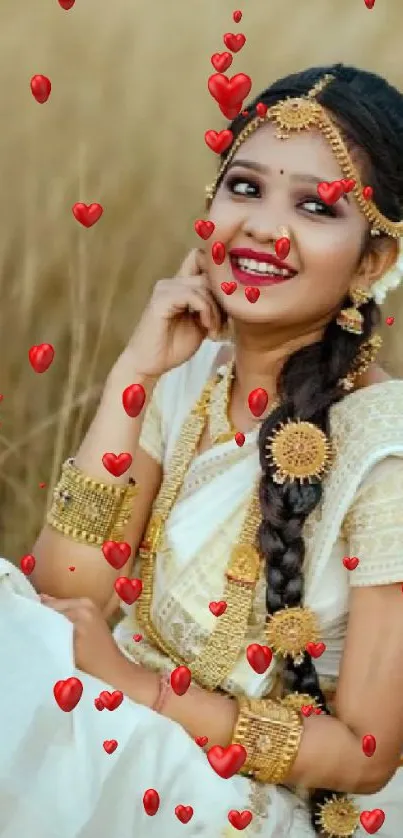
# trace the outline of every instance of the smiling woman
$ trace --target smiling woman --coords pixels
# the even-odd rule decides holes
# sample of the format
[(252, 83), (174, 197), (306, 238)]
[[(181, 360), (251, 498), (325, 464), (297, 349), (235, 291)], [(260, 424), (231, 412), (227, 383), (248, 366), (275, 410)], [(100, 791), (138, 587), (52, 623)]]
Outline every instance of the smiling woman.
[[(6, 674), (8, 689), (0, 691), (0, 718), (12, 720), (3, 729), (0, 762), (0, 831), (3, 838), (26, 834), (88, 838), (115, 833), (120, 838), (175, 838), (180, 820), (191, 838), (228, 838), (239, 833), (266, 838), (347, 838), (382, 828), (383, 838), (399, 838), (403, 814), (403, 777), (399, 769), (403, 740), (403, 385), (374, 364), (380, 315), (375, 296), (396, 260), (403, 229), (403, 97), (382, 79), (355, 67), (314, 68), (277, 82), (258, 98), (268, 107), (265, 117), (254, 116), (255, 101), (231, 126), (234, 141), (209, 192), (210, 221), (216, 226), (209, 247), (189, 255), (175, 278), (158, 282), (133, 337), (110, 373), (96, 417), (74, 460), (66, 462), (36, 548), (35, 586), (43, 592), (42, 603), (29, 582), (9, 562), (0, 561), (0, 671)], [(115, 409), (133, 371), (147, 398), (146, 414), (131, 419)], [(100, 462), (112, 446), (133, 456), (132, 470), (107, 482)], [(104, 561), (106, 541), (126, 541), (132, 549), (133, 565)], [(122, 593), (125, 614), (110, 637), (104, 615), (114, 609), (113, 590)], [(74, 592), (57, 572), (70, 559), (77, 568)], [(216, 265), (212, 250), (219, 241), (226, 256)], [(279, 236), (287, 240), (288, 255), (277, 255)], [(76, 699), (72, 718), (60, 694)], [(228, 341), (219, 332), (227, 322), (231, 330)]]

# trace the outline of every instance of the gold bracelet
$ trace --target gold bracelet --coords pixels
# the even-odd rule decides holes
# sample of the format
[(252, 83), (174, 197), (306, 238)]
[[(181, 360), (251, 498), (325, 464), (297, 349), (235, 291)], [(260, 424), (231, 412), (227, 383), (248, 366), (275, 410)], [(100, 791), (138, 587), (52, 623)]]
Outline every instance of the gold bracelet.
[(283, 705), (279, 702), (268, 699), (257, 700), (242, 697), (238, 699), (239, 713), (232, 740), (233, 744), (241, 744), (246, 748), (248, 755), (241, 773), (246, 773), (263, 783), (282, 784), (287, 777), (298, 752), (303, 732), (303, 724), (300, 714), (293, 709)]
[(61, 477), (53, 493), (53, 501), (47, 515), (47, 523), (54, 529), (75, 541), (89, 545), (100, 546), (107, 540), (122, 540), (128, 522), (132, 511), (133, 500), (139, 489), (132, 478), (125, 486), (104, 484), (87, 476), (76, 467), (72, 458), (63, 464)]

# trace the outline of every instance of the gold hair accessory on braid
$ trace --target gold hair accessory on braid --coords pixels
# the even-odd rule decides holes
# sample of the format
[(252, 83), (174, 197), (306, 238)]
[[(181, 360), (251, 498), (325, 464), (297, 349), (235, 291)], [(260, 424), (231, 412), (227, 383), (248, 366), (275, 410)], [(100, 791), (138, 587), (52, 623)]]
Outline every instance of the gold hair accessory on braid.
[(338, 798), (334, 796), (320, 807), (320, 812), (317, 818), (318, 824), (323, 832), (331, 838), (349, 838), (354, 834), (360, 823), (360, 811), (352, 800), (346, 797)]
[(332, 455), (332, 449), (331, 444), (322, 430), (312, 423), (299, 420), (295, 421), (290, 420), (280, 425), (268, 439), (265, 447), (267, 451), (266, 458), (271, 466), (275, 468), (273, 479), (277, 484), (284, 484), (287, 480), (311, 483), (314, 479), (321, 479), (330, 466)]
[(218, 172), (216, 179), (206, 190), (208, 208), (215, 195), (219, 181), (242, 143), (252, 135), (256, 129), (267, 122), (276, 122), (276, 137), (280, 139), (288, 139), (292, 132), (313, 129), (320, 130), (330, 144), (335, 157), (346, 179), (354, 180), (355, 184), (352, 191), (361, 210), (373, 229), (395, 238), (403, 237), (403, 221), (394, 222), (383, 215), (372, 200), (364, 198), (363, 193), (364, 186), (336, 123), (322, 105), (315, 101), (315, 97), (336, 77), (327, 73), (307, 94), (296, 97), (288, 97), (269, 107), (265, 115), (254, 117), (239, 134)]
[(289, 656), (293, 658), (294, 662), (298, 665), (302, 663), (307, 644), (318, 642), (319, 635), (317, 619), (313, 611), (306, 607), (296, 607), (290, 608), (286, 607), (268, 617), (266, 628), (266, 642), (276, 655)]

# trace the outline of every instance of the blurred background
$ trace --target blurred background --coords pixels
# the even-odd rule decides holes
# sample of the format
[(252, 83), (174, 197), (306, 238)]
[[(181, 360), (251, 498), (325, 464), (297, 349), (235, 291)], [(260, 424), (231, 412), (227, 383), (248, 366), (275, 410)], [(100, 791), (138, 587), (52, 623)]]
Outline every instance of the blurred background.
[[(225, 127), (223, 118), (207, 91), (207, 78), (213, 71), (209, 56), (225, 49), (222, 39), (224, 32), (245, 32), (247, 44), (235, 57), (229, 75), (244, 71), (253, 78), (252, 96), (276, 77), (308, 66), (343, 61), (379, 72), (403, 90), (402, 33), (402, 0), (377, 0), (371, 12), (361, 0), (218, 0), (171, 0), (154, 4), (146, 0), (77, 0), (71, 11), (64, 11), (56, 0), (2, 0), (0, 8), (0, 295), (0, 554), (15, 560), (31, 550), (64, 457), (74, 453), (94, 413), (105, 377), (134, 329), (155, 280), (173, 275), (188, 250), (199, 243), (192, 224), (204, 214), (204, 187), (214, 176), (216, 159), (204, 142), (204, 131)], [(383, 317), (395, 316), (395, 326), (383, 328), (385, 342), (383, 362), (391, 372), (403, 378), (403, 290), (389, 294)], [(45, 374), (35, 374), (27, 358), (30, 346), (46, 342), (55, 345), (55, 360)], [(72, 204), (101, 202), (105, 213), (96, 225), (87, 230), (72, 217)], [(35, 103), (28, 82), (37, 73), (51, 77), (53, 93), (45, 105)], [(244, 12), (241, 24), (234, 24), (231, 13), (238, 7)]]

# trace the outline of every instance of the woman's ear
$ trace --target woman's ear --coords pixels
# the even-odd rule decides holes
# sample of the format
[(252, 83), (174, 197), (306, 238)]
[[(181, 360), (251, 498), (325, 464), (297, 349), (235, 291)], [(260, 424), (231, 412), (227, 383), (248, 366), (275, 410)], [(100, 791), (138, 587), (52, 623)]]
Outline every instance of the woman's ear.
[(368, 249), (363, 257), (357, 274), (357, 278), (361, 287), (367, 287), (368, 289), (390, 270), (394, 267), (399, 255), (399, 240), (386, 236), (382, 236), (371, 240)]

